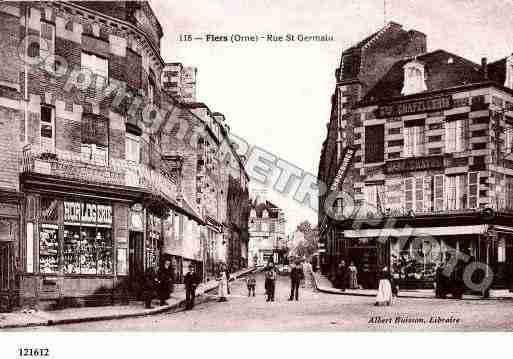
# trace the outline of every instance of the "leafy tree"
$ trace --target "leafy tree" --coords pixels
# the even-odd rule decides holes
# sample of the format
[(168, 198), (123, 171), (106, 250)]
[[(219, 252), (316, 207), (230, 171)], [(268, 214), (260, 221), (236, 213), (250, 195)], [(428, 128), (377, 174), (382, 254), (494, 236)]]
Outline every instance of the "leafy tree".
[(297, 226), (297, 230), (304, 234), (304, 241), (298, 243), (296, 247), (293, 251), (297, 256), (309, 258), (310, 257), (317, 252), (318, 246), (319, 232), (317, 228), (313, 228), (309, 221), (303, 221)]

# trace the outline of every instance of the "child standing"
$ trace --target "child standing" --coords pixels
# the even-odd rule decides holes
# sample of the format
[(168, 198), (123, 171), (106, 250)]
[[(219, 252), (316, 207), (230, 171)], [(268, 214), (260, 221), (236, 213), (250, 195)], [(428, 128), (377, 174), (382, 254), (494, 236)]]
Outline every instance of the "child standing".
[(249, 273), (246, 280), (248, 291), (248, 297), (249, 297), (252, 295), (254, 298), (255, 296), (256, 279), (253, 273)]

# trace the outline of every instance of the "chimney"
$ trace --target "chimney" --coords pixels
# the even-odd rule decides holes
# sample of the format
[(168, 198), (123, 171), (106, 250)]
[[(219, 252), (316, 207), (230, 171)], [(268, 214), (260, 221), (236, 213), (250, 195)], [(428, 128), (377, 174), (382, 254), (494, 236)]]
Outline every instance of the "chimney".
[(481, 68), (484, 80), (488, 80), (488, 69), (487, 58), (485, 57), (483, 57), (481, 61)]

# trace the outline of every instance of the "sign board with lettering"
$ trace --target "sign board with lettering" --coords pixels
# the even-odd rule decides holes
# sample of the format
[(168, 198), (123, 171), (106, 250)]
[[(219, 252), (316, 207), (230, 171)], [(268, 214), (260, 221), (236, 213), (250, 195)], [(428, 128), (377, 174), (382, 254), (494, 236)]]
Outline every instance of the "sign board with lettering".
[(376, 116), (379, 118), (388, 118), (427, 112), (440, 111), (452, 108), (453, 104), (451, 96), (442, 96), (431, 98), (397, 103), (380, 106), (376, 111)]
[(105, 224), (109, 225), (112, 224), (112, 206), (108, 205), (103, 205), (90, 203), (78, 202), (70, 202), (64, 201), (64, 222), (84, 223), (88, 223)]
[(405, 172), (422, 171), (434, 169), (439, 169), (443, 168), (443, 156), (431, 156), (433, 157), (412, 158), (386, 162), (385, 169), (385, 173), (388, 174), (402, 173)]
[(341, 160), (337, 174), (334, 179), (330, 188), (331, 191), (335, 191), (337, 188), (341, 180), (343, 180), (354, 156), (356, 151), (357, 150), (352, 147), (347, 147)]

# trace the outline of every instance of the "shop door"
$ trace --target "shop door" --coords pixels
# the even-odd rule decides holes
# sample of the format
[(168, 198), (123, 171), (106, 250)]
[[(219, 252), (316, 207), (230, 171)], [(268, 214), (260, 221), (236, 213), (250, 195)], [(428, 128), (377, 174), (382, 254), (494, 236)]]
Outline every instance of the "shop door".
[(15, 280), (14, 247), (13, 243), (0, 242), (0, 312), (2, 311), (11, 310), (10, 299), (14, 287)]
[(129, 236), (129, 273), (130, 283), (133, 284), (132, 288), (136, 290), (137, 284), (142, 284), (143, 277), (144, 271), (143, 240), (143, 233), (130, 231)]

